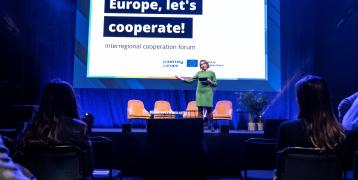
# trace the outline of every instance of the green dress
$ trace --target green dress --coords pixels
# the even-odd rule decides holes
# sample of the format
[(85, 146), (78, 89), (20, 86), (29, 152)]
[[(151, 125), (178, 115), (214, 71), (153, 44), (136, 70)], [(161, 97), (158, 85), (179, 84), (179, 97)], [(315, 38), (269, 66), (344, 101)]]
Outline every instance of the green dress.
[[(190, 83), (191, 83), (196, 80), (198, 80), (196, 92), (196, 105), (199, 107), (213, 107), (213, 88), (217, 86), (216, 77), (215, 73), (213, 71), (209, 70), (205, 71), (200, 71), (195, 74), (192, 78), (183, 81)], [(213, 83), (211, 84), (204, 82), (199, 81), (199, 78), (206, 78), (210, 79)]]

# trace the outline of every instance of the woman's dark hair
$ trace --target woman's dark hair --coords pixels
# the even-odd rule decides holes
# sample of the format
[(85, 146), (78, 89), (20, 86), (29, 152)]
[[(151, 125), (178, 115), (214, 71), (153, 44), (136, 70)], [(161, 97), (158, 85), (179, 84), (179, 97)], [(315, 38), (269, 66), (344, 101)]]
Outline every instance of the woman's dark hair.
[(337, 145), (343, 141), (344, 137), (344, 133), (342, 128), (338, 122), (336, 117), (331, 109), (330, 96), (327, 84), (322, 78), (315, 76), (309, 75), (304, 77), (296, 83), (296, 93), (299, 109), (298, 117), (302, 119), (307, 129), (308, 137), (315, 147), (325, 149), (335, 149)]
[(33, 119), (29, 127), (25, 133), (20, 143), (25, 145), (25, 143), (44, 144), (55, 143), (59, 143), (58, 135), (64, 127), (63, 125), (66, 121), (70, 121), (75, 118), (79, 119), (79, 115), (77, 107), (77, 103), (74, 91), (71, 85), (65, 81), (57, 80), (52, 80), (50, 83), (46, 84), (41, 96), (41, 98), (38, 112)]
[(200, 64), (203, 62), (205, 62), (206, 65), (207, 63), (208, 69), (210, 67), (209, 63), (205, 60), (200, 60), (199, 65), (201, 68)]

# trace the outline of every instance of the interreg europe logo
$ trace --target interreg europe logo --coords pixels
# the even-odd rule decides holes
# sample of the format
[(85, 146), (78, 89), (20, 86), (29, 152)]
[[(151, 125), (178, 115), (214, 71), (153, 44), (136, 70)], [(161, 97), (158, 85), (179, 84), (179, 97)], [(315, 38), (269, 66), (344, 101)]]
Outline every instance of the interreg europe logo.
[(182, 60), (163, 60), (163, 67), (170, 68), (175, 68), (184, 63), (183, 62)]
[(198, 67), (198, 60), (196, 59), (187, 59), (187, 67)]

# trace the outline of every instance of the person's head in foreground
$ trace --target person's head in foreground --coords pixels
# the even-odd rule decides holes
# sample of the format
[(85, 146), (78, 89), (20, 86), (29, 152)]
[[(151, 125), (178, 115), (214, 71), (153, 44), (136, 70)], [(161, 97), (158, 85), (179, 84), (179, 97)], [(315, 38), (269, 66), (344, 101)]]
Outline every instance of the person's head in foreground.
[(344, 137), (344, 133), (342, 128), (338, 122), (331, 108), (330, 96), (327, 84), (322, 78), (317, 76), (308, 75), (299, 80), (296, 84), (296, 94), (298, 106), (298, 117), (303, 121), (307, 131), (309, 139), (313, 144), (316, 148), (327, 149), (335, 149), (343, 141)]
[[(64, 81), (55, 79), (46, 84), (44, 88), (42, 93), (38, 111), (31, 123), (32, 123), (25, 135), (23, 143), (47, 144), (52, 143), (60, 143), (60, 140), (58, 138), (59, 134), (66, 126), (64, 127), (65, 121), (71, 121), (74, 119), (79, 119), (79, 115), (77, 107), (77, 102), (75, 94), (73, 89), (71, 85)], [(35, 141), (37, 142), (30, 142)]]

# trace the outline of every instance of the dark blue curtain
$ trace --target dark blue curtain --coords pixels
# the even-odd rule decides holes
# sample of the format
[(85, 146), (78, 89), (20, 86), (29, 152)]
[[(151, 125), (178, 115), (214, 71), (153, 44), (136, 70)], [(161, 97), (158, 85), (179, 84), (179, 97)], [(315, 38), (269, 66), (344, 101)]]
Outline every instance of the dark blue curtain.
[(329, 85), (331, 92), (333, 105), (335, 109), (342, 99), (358, 91), (358, 85), (356, 76), (358, 67), (358, 53), (357, 49), (358, 45), (358, 0), (346, 0), (338, 1), (340, 0), (328, 1), (320, 0), (319, 13), (317, 17), (321, 20), (316, 23), (320, 27), (317, 33), (317, 47), (316, 60), (314, 63), (314, 72), (326, 79)]
[(0, 44), (6, 48), (0, 48), (0, 66), (4, 67), (1, 80), (10, 81), (10, 88), (12, 92), (12, 104), (33, 104), (37, 102), (39, 98), (40, 91), (44, 84), (50, 80), (57, 77), (71, 82), (72, 77), (74, 46), (75, 18), (76, 1), (72, 0), (55, 1), (47, 0), (35, 0), (31, 1), (21, 0), (18, 1), (6, 0), (0, 2), (0, 34), (1, 40)]
[[(67, 81), (72, 82), (74, 49), (76, 2), (71, 0), (56, 1), (48, 0), (36, 0), (32, 1), (5, 1), (8, 8), (5, 9), (19, 29), (21, 33), (18, 37), (18, 43), (23, 47), (18, 58), (24, 68), (20, 71), (18, 66), (10, 67), (22, 74), (13, 76), (23, 76), (25, 80), (21, 81), (25, 93), (21, 103), (37, 103), (39, 96), (40, 90), (46, 82), (54, 78), (60, 78)], [(278, 93), (268, 93), (272, 100), (264, 118), (281, 118), (294, 119), (297, 111), (294, 92), (294, 84), (304, 73), (312, 73), (312, 65), (314, 60), (317, 43), (316, 37), (319, 19), (317, 1), (305, 0), (297, 1), (281, 0), (281, 6), (275, 10), (281, 14), (281, 26), (282, 91)], [(126, 122), (127, 103), (128, 99), (139, 99), (143, 101), (147, 110), (152, 110), (156, 100), (168, 100), (171, 104), (173, 110), (185, 110), (187, 102), (195, 99), (195, 91), (141, 90), (101, 89), (76, 89), (81, 113), (90, 112), (95, 116), (95, 127), (119, 127)], [(217, 91), (214, 98), (214, 102), (224, 99), (232, 100), (234, 107), (234, 118), (233, 123), (235, 128), (241, 128), (245, 118), (236, 112), (240, 110), (235, 92), (227, 91)], [(8, 34), (14, 34), (5, 28), (1, 29)], [(7, 53), (6, 57), (11, 56)]]

